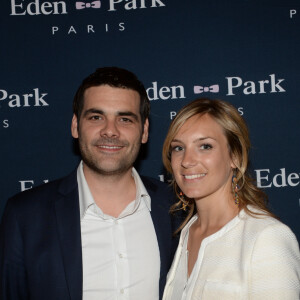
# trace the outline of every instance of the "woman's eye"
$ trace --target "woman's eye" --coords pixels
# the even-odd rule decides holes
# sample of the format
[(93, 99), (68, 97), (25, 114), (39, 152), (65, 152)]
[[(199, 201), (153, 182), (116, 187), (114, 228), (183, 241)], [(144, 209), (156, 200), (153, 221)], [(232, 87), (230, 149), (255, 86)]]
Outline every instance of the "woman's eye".
[(200, 146), (200, 149), (207, 150), (212, 149), (212, 145), (208, 144), (204, 144)]
[(183, 149), (183, 147), (179, 146), (174, 146), (173, 148), (172, 146), (172, 151), (177, 152), (184, 150)]

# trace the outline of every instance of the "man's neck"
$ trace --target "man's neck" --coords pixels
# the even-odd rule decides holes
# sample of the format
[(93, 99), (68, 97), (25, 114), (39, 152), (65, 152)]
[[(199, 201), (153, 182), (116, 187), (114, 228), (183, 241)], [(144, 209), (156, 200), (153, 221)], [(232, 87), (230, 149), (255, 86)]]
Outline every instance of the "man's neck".
[(114, 217), (118, 217), (128, 204), (133, 201), (136, 197), (136, 187), (134, 179), (132, 175), (132, 169), (130, 169), (125, 172), (121, 174), (105, 175), (99, 174), (94, 171), (83, 165), (83, 173), (92, 195), (97, 206), (106, 214)]

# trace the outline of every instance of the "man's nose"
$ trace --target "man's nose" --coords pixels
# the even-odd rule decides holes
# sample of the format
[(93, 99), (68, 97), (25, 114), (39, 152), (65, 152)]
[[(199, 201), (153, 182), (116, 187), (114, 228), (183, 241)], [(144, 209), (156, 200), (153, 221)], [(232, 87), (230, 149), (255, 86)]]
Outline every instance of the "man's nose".
[(106, 120), (106, 121), (103, 128), (102, 127), (100, 133), (101, 135), (102, 136), (113, 137), (117, 137), (119, 136), (119, 132), (116, 122), (115, 124), (115, 120)]

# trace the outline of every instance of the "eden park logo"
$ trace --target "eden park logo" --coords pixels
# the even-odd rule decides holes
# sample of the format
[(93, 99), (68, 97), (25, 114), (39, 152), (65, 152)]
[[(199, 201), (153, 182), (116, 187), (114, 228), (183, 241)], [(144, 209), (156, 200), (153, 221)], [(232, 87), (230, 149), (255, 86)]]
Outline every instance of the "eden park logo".
[[(284, 78), (277, 79), (275, 74), (270, 74), (266, 79), (255, 81), (257, 80), (246, 80), (246, 81), (242, 78), (238, 76), (230, 77), (225, 77), (227, 84), (227, 91), (226, 96), (233, 96), (237, 94), (251, 95), (256, 94), (276, 93), (281, 92), (286, 92), (283, 86)], [(203, 85), (194, 85), (194, 94), (211, 93), (219, 93), (219, 85), (217, 84), (207, 86)]]
[(101, 1), (95, 1), (91, 2), (76, 2), (75, 5), (76, 9), (79, 10), (87, 8), (94, 8), (96, 9), (101, 7)]
[(50, 105), (46, 102), (45, 97), (49, 94), (47, 93), (40, 93), (40, 92), (39, 88), (34, 88), (33, 90), (28, 93), (25, 93), (21, 95), (16, 93), (10, 94), (6, 90), (2, 89), (0, 89), (0, 102), (5, 101), (2, 103), (6, 102), (8, 106), (12, 108), (27, 107), (33, 107), (31, 106), (40, 107), (48, 106)]
[[(43, 2), (39, 0), (30, 1), (22, 0), (11, 0), (11, 16), (30, 15), (53, 15), (68, 14), (67, 7), (67, 2), (63, 1), (49, 1)], [(76, 10), (91, 9), (99, 9), (103, 7), (108, 11), (112, 12), (121, 9), (123, 9), (127, 11), (132, 10), (141, 9), (162, 7), (167, 6), (160, 0), (106, 0), (108, 1), (100, 0), (94, 1), (77, 1), (73, 3)]]

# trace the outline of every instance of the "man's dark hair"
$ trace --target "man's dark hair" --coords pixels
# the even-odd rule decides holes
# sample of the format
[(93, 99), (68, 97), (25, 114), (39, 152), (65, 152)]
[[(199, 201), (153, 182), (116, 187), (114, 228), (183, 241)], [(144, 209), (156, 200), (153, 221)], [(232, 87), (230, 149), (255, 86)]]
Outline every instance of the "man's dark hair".
[(142, 123), (143, 125), (145, 121), (149, 116), (150, 110), (150, 104), (144, 85), (139, 80), (136, 75), (129, 71), (121, 68), (113, 67), (102, 67), (104, 68), (99, 68), (93, 73), (83, 80), (75, 95), (73, 103), (73, 112), (76, 116), (79, 121), (83, 108), (84, 104), (84, 96), (85, 90), (91, 87), (95, 86), (108, 85), (112, 87), (120, 88), (129, 89), (136, 91), (140, 96), (140, 112)]

